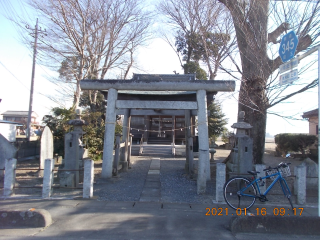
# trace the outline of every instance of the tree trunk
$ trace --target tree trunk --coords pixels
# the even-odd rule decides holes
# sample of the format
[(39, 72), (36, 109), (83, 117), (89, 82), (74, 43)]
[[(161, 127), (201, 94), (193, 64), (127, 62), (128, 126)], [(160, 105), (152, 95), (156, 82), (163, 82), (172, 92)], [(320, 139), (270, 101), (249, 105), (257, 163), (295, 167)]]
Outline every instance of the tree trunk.
[(253, 139), (253, 158), (254, 164), (261, 164), (263, 160), (265, 140), (266, 120), (267, 117), (266, 112), (268, 105), (268, 100), (266, 96), (266, 84), (270, 74), (270, 68), (268, 65), (267, 47), (268, 41), (267, 29), (268, 23), (268, 8), (269, 2), (268, 0), (260, 1), (250, 1), (250, 11), (246, 13), (244, 9), (241, 9), (241, 5), (234, 5), (232, 1), (226, 0), (224, 2), (230, 10), (233, 20), (236, 32), (238, 46), (240, 53), (242, 68), (242, 78), (239, 95), (239, 103), (238, 111), (244, 111), (246, 114), (244, 120), (253, 126), (250, 132), (250, 135)]
[(76, 90), (74, 94), (73, 109), (77, 109), (79, 107), (80, 95), (81, 91), (80, 86), (80, 81), (77, 81), (76, 86)]
[(245, 122), (251, 123), (252, 127), (249, 134), (253, 139), (253, 160), (255, 164), (263, 164), (263, 157), (265, 146), (265, 144), (266, 118), (267, 120), (266, 106), (265, 89), (261, 87), (262, 84), (265, 85), (265, 80), (260, 78), (256, 76), (254, 76), (249, 79), (243, 80), (240, 91), (239, 98), (239, 112), (242, 111), (246, 112), (245, 118)]

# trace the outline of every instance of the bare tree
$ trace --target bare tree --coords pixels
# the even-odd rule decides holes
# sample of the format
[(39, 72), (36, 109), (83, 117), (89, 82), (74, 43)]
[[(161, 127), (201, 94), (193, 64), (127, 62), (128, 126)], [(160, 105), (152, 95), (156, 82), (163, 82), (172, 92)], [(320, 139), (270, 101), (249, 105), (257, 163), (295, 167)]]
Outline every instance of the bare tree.
[[(229, 53), (233, 51), (236, 46), (236, 42), (235, 38), (232, 38), (233, 32), (233, 27), (231, 18), (224, 6), (215, 0), (163, 0), (159, 5), (159, 11), (164, 15), (165, 15), (168, 22), (176, 32), (175, 40), (176, 39), (175, 45), (170, 41), (168, 36), (164, 36), (166, 40), (176, 52), (179, 58), (182, 67), (184, 66), (182, 62), (184, 60), (187, 64), (192, 60), (197, 62), (201, 60), (206, 66), (209, 73), (209, 79), (212, 80), (216, 77), (218, 69), (223, 61), (227, 58)], [(184, 57), (181, 59), (181, 55)]]
[[(142, 0), (119, 0), (115, 1), (111, 0), (30, 0), (30, 5), (40, 14), (42, 24), (47, 28), (47, 36), (41, 39), (42, 43), (39, 52), (43, 62), (47, 65), (59, 70), (60, 78), (55, 80), (64, 81), (75, 84), (73, 107), (79, 106), (80, 92), (80, 81), (85, 78), (92, 79), (102, 79), (112, 70), (126, 68), (128, 72), (132, 66), (133, 55), (139, 46), (143, 45), (150, 36), (149, 27), (151, 23), (150, 13), (144, 10)], [(91, 103), (94, 105), (97, 97), (97, 91), (91, 91), (89, 95)]]
[(233, 19), (241, 61), (241, 71), (242, 78), (239, 95), (239, 106), (238, 111), (246, 111), (246, 121), (250, 123), (253, 127), (251, 134), (254, 141), (253, 151), (254, 163), (262, 163), (264, 150), (267, 110), (286, 99), (315, 86), (318, 83), (314, 80), (299, 90), (290, 93), (284, 94), (284, 88), (276, 87), (274, 73), (282, 63), (279, 55), (272, 54), (271, 48), (273, 44), (279, 43), (280, 37), (290, 29), (294, 29), (298, 35), (299, 43), (295, 54), (305, 50), (313, 44), (317, 39), (319, 35), (319, 1), (281, 1), (259, 0), (218, 0), (222, 3), (229, 9)]

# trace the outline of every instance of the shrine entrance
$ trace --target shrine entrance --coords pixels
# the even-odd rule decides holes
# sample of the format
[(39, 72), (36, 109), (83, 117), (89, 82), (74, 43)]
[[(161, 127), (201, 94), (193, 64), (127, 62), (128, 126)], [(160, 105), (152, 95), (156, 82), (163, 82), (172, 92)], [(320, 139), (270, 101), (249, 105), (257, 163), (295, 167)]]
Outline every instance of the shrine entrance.
[[(170, 139), (173, 145), (177, 139), (178, 131), (183, 132), (184, 139), (186, 142), (186, 156), (189, 156), (191, 150), (188, 146), (188, 139), (194, 135), (194, 116), (198, 116), (199, 155), (197, 183), (197, 194), (205, 193), (206, 185), (206, 181), (210, 179), (210, 170), (207, 111), (207, 99), (212, 100), (214, 95), (219, 91), (229, 92), (235, 89), (235, 81), (219, 81), (195, 80), (195, 74), (175, 75), (160, 75), (134, 74), (133, 80), (82, 80), (80, 84), (82, 90), (101, 90), (107, 100), (107, 104), (105, 126), (104, 149), (102, 171), (101, 177), (106, 178), (112, 178), (113, 153), (114, 139), (116, 119), (116, 115), (123, 115), (123, 141), (126, 147), (121, 161), (126, 161), (127, 157), (127, 149), (130, 131), (134, 134), (139, 134), (141, 129), (141, 137), (148, 139), (153, 137)], [(131, 117), (137, 116), (141, 119), (131, 127)], [(184, 118), (184, 121), (176, 121), (180, 118)], [(190, 162), (189, 166), (194, 166)]]

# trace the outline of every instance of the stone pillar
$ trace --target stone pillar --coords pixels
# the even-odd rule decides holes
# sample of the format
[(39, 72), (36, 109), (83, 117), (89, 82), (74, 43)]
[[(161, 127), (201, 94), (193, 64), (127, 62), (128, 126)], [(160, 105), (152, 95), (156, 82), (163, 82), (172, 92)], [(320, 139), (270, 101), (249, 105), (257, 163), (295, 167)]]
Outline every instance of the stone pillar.
[(130, 144), (128, 148), (128, 160), (127, 158), (128, 164), (128, 168), (132, 168), (130, 161), (131, 161), (131, 155), (132, 143), (132, 139), (133, 135), (132, 134), (128, 135), (131, 136), (129, 138), (130, 140)]
[(191, 136), (195, 136), (195, 116), (191, 116)]
[(161, 122), (161, 117), (160, 115), (158, 119), (159, 119), (158, 133), (159, 136), (157, 137), (161, 137), (161, 125), (162, 127)]
[[(266, 176), (266, 175), (265, 171), (262, 170), (266, 169), (266, 166), (263, 164), (256, 164), (255, 166), (255, 170), (260, 173), (257, 174), (257, 178), (258, 178), (262, 177), (261, 178)], [(266, 179), (264, 179), (262, 183), (260, 180), (259, 184), (258, 182), (259, 186), (261, 194), (263, 194), (266, 190)]]
[(122, 166), (122, 170), (125, 171), (127, 171), (128, 167), (127, 157), (128, 151), (128, 135), (129, 130), (128, 126), (129, 116), (129, 109), (124, 109), (125, 113), (124, 114), (123, 124), (122, 135), (123, 136), (121, 142), (121, 143), (125, 143), (125, 147), (122, 147), (120, 153), (120, 162)]
[(150, 127), (150, 117), (147, 115), (145, 115), (144, 118), (144, 142), (148, 142), (149, 133)]
[[(77, 171), (79, 168), (79, 134), (77, 134), (74, 130), (73, 132), (67, 133), (65, 136), (65, 155), (64, 159), (65, 165), (64, 169), (69, 170), (71, 170), (70, 171), (74, 177), (73, 184), (74, 182), (77, 188), (79, 185), (79, 179), (80, 179), (79, 175), (79, 171)], [(65, 173), (63, 173), (63, 175), (68, 175)]]
[(206, 91), (204, 90), (198, 90), (197, 93), (198, 115), (198, 124), (199, 146), (199, 157), (198, 166), (197, 189), (197, 194), (201, 194), (205, 193), (206, 189), (206, 180), (210, 178), (210, 170), (209, 153), (208, 130), (207, 108), (207, 104)]
[(296, 166), (296, 184), (297, 188), (296, 193), (297, 191), (297, 204), (305, 204), (306, 202), (306, 166), (300, 165), (298, 166)]
[[(40, 146), (41, 144), (40, 151), (40, 169), (44, 169), (44, 165), (45, 159), (52, 158), (53, 158), (53, 150), (54, 152), (53, 145), (53, 136), (51, 131), (49, 127), (47, 126), (46, 126), (43, 131), (41, 137), (41, 141)], [(42, 177), (43, 175), (43, 170), (39, 170), (39, 177)]]
[(79, 147), (79, 143), (80, 135), (74, 131), (74, 133), (73, 133), (75, 137), (75, 143), (77, 150), (76, 152), (75, 150), (75, 157), (76, 161), (75, 168), (76, 171), (74, 172), (75, 174), (75, 186), (78, 187), (79, 187), (80, 178), (79, 165), (80, 154), (79, 153), (80, 148)]
[(42, 198), (48, 198), (51, 196), (52, 190), (53, 177), (54, 159), (45, 159), (44, 173), (43, 180)]
[(172, 116), (172, 155), (175, 156), (175, 116)]
[(186, 149), (185, 147), (186, 152), (186, 156), (185, 171), (188, 172), (189, 172), (189, 163), (190, 151), (194, 152), (192, 151), (194, 150), (190, 149), (189, 141), (188, 140), (190, 136), (191, 138), (191, 121), (190, 110), (185, 110), (185, 143)]
[(5, 169), (4, 186), (3, 195), (6, 196), (10, 196), (13, 194), (13, 190), (15, 183), (16, 174), (15, 170), (16, 168), (16, 164), (17, 160), (13, 158), (9, 159), (6, 159), (5, 162)]
[[(128, 124), (127, 139), (128, 141), (127, 146), (128, 150), (127, 157), (128, 168), (131, 168), (130, 162), (131, 156), (131, 152), (132, 140), (132, 136), (134, 136), (130, 133), (131, 119), (131, 110), (129, 110)], [(130, 142), (130, 146), (129, 148), (129, 144)]]
[(113, 165), (113, 176), (117, 176), (118, 172), (119, 161), (120, 147), (120, 139), (122, 135), (120, 134), (116, 134), (116, 140), (115, 149), (115, 153)]
[(93, 196), (93, 191), (94, 173), (94, 163), (92, 159), (85, 159), (84, 162), (84, 172), (83, 191), (83, 198), (92, 198)]
[[(5, 163), (6, 159), (14, 158), (16, 154), (17, 150), (1, 133), (0, 135), (0, 169), (4, 169), (5, 167)], [(4, 175), (4, 170), (0, 170), (0, 177), (3, 177)]]
[(113, 155), (114, 137), (115, 133), (116, 117), (116, 109), (115, 107), (118, 93), (117, 90), (111, 88), (111, 89), (108, 90), (107, 105), (106, 113), (105, 128), (104, 142), (103, 155), (103, 160), (101, 176), (103, 178), (110, 178), (112, 177)]
[(194, 173), (194, 165), (193, 148), (193, 137), (189, 137), (187, 142), (186, 142), (190, 150), (189, 153), (189, 159), (188, 157), (189, 161), (188, 163), (189, 169), (189, 176), (192, 180)]
[(216, 168), (216, 202), (220, 202), (223, 201), (223, 189), (226, 179), (226, 165), (223, 163), (217, 163)]

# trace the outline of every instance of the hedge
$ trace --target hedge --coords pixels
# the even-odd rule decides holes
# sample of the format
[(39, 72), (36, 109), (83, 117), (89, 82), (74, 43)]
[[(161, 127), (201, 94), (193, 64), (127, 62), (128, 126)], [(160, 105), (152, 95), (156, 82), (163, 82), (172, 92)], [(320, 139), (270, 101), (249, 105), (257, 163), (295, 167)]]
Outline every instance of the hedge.
[(283, 153), (287, 153), (291, 151), (296, 152), (301, 152), (304, 157), (306, 155), (306, 151), (316, 142), (317, 138), (316, 136), (307, 134), (295, 134), (285, 133), (283, 134), (279, 134), (275, 135), (275, 142), (277, 146), (277, 150)]

